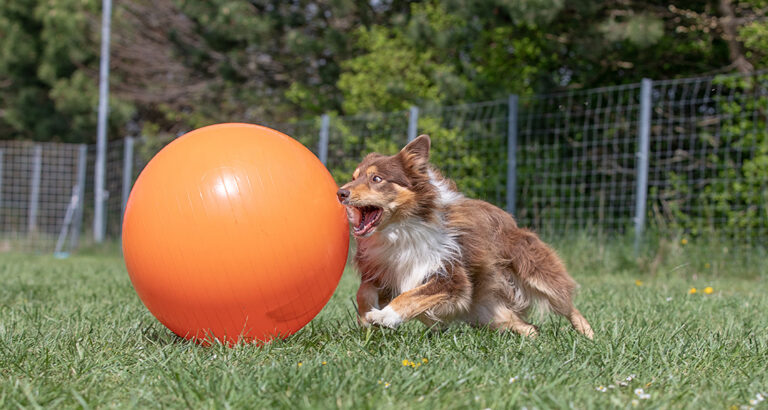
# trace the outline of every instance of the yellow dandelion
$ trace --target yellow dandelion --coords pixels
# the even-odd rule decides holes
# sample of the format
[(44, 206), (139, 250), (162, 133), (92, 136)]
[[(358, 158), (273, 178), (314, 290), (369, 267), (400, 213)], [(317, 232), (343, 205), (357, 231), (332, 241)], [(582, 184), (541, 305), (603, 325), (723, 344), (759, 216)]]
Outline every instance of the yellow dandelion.
[(428, 363), (428, 359), (426, 358), (422, 358), (422, 363), (426, 364)]
[(298, 362), (297, 365), (299, 367), (300, 367), (304, 364), (302, 362)]
[(408, 366), (409, 364), (409, 360), (405, 359), (403, 359), (402, 364), (404, 366)]
[(695, 287), (691, 287), (693, 288), (690, 288), (688, 292), (689, 294), (693, 294), (697, 293), (697, 289)]
[(704, 291), (705, 294), (712, 294), (713, 292), (713, 288), (708, 286), (708, 287), (705, 288)]
[(324, 361), (323, 360), (322, 365), (326, 365), (327, 363), (328, 362)]
[(640, 280), (636, 280), (635, 283), (636, 286), (643, 286), (643, 282)]
[(708, 262), (706, 263), (705, 263), (704, 267), (707, 269), (709, 269), (711, 266), (709, 262)]
[(688, 242), (689, 241), (685, 238), (684, 237), (681, 241), (682, 246), (683, 245), (686, 245)]

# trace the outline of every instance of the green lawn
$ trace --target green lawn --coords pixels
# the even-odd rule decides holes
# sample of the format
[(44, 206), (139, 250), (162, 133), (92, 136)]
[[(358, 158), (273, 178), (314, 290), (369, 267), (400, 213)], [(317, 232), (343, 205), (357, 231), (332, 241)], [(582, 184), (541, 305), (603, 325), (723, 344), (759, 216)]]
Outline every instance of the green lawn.
[[(416, 322), (396, 330), (360, 330), (355, 324), (352, 302), (358, 279), (349, 270), (329, 304), (314, 321), (290, 339), (265, 346), (202, 347), (176, 338), (150, 315), (135, 295), (120, 257), (104, 255), (78, 256), (59, 261), (47, 256), (0, 255), (0, 408), (41, 407), (350, 408), (585, 408), (625, 407), (658, 408), (725, 408), (746, 405), (768, 389), (768, 259), (762, 256), (713, 258), (712, 248), (672, 240), (639, 261), (622, 241), (601, 247), (585, 237), (556, 243), (581, 288), (576, 304), (596, 330), (594, 343), (576, 334), (565, 321), (552, 316), (540, 322), (542, 335), (533, 341), (514, 334), (456, 326), (443, 333), (432, 333)], [(650, 397), (642, 399), (635, 391), (639, 388)], [(768, 409), (768, 400), (753, 406)]]

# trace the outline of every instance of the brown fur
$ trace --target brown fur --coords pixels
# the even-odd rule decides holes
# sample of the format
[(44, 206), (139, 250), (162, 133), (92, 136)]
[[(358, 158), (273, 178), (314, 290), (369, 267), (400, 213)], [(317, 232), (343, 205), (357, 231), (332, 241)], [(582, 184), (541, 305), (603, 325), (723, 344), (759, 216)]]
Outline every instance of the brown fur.
[[(340, 199), (348, 208), (374, 206), (382, 209), (382, 215), (372, 234), (357, 238), (358, 244), (355, 262), (361, 276), (361, 284), (357, 296), (359, 320), (364, 325), (375, 324), (394, 327), (400, 323), (415, 318), (429, 325), (459, 320), (478, 326), (486, 325), (501, 330), (512, 330), (524, 335), (535, 336), (537, 329), (525, 320), (533, 301), (537, 301), (569, 319), (575, 329), (590, 338), (594, 336), (591, 327), (573, 304), (573, 294), (577, 286), (554, 251), (529, 230), (518, 227), (512, 216), (487, 202), (465, 198), (458, 193), (453, 182), (443, 176), (428, 163), (430, 140), (426, 135), (418, 137), (395, 156), (385, 156), (373, 153), (366, 156), (354, 173), (354, 179), (340, 188)], [(424, 265), (425, 256), (441, 255), (441, 263)], [(430, 248), (432, 242), (445, 244), (445, 248), (435, 245)], [(424, 242), (417, 240), (423, 231)], [(410, 242), (405, 238), (414, 233)], [(401, 271), (404, 266), (413, 271)], [(427, 273), (424, 266), (432, 266)]]

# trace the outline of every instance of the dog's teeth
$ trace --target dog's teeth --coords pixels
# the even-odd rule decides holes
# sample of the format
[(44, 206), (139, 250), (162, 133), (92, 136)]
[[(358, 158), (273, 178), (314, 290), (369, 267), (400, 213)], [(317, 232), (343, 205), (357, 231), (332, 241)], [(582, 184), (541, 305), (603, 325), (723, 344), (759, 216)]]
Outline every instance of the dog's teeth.
[(351, 206), (347, 206), (346, 209), (347, 214), (349, 219), (353, 226), (357, 226), (359, 225), (362, 218), (360, 210), (356, 208)]

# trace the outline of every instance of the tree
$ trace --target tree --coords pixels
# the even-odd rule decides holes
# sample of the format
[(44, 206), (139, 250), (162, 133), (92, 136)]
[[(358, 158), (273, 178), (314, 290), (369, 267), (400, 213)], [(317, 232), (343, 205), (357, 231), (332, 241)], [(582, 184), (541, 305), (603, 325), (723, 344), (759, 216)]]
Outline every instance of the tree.
[[(598, 2), (586, 0), (434, 0), (416, 1), (298, 0), (289, 2), (274, 0), (138, 0), (116, 3), (113, 17), (110, 137), (141, 133), (174, 135), (210, 123), (227, 121), (276, 122), (311, 117), (330, 110), (342, 115), (374, 110), (398, 110), (413, 104), (424, 106), (496, 99), (511, 93), (525, 94), (640, 81), (644, 77), (659, 79), (733, 71), (746, 72), (765, 65), (768, 54), (768, 29), (766, 0), (683, 0), (674, 2), (621, 0)], [(99, 0), (19, 0), (0, 3), (0, 138), (92, 142), (95, 134), (100, 6)]]
[[(12, 137), (37, 140), (88, 141), (94, 133), (96, 120), (94, 108), (97, 100), (97, 86), (92, 80), (91, 70), (99, 61), (94, 45), (96, 41), (93, 17), (97, 11), (95, 1), (57, 0), (46, 1), (24, 0), (0, 3), (0, 88), (0, 135), (4, 138)], [(113, 104), (112, 130), (123, 126), (130, 111), (129, 105)]]

